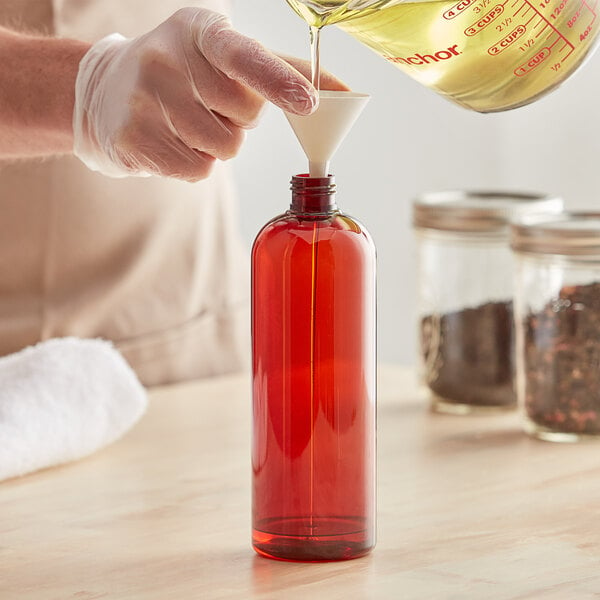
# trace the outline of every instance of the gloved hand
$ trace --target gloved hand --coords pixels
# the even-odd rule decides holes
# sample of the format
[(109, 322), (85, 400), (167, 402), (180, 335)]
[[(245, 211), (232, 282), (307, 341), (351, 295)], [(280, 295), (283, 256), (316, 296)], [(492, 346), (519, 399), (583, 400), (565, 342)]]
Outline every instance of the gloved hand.
[[(177, 12), (151, 32), (134, 39), (126, 39), (116, 33), (101, 40), (91, 47), (80, 63), (76, 84), (73, 121), (74, 135), (74, 153), (91, 169), (113, 177), (155, 174), (193, 181), (208, 177), (215, 159), (226, 160), (236, 155), (244, 138), (244, 131), (255, 126), (267, 100), (291, 113), (308, 114), (316, 108), (318, 97), (315, 89), (297, 68), (308, 74), (309, 66), (306, 61), (282, 60), (257, 42), (233, 30), (226, 16), (205, 9), (185, 8)], [(320, 82), (324, 89), (348, 89), (343, 83), (326, 73)]]

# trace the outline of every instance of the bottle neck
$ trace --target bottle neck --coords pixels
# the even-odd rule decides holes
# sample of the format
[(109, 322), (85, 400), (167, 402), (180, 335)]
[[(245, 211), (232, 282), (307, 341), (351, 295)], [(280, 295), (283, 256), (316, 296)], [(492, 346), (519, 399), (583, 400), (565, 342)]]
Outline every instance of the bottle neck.
[(308, 174), (294, 175), (291, 181), (292, 199), (290, 210), (295, 213), (316, 214), (330, 213), (337, 210), (335, 202), (335, 178), (331, 175), (319, 178), (311, 177)]

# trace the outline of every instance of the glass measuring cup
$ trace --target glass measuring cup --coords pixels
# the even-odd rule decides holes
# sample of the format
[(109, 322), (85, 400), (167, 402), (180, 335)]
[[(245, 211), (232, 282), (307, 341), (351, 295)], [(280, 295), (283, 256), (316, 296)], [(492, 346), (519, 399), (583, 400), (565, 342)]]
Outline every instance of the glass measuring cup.
[(479, 112), (497, 112), (519, 107), (534, 101), (557, 87), (577, 70), (589, 56), (600, 38), (599, 0), (458, 0), (427, 0), (421, 1), (385, 0), (286, 0), (293, 10), (315, 28), (335, 24), (422, 84), (460, 105)]

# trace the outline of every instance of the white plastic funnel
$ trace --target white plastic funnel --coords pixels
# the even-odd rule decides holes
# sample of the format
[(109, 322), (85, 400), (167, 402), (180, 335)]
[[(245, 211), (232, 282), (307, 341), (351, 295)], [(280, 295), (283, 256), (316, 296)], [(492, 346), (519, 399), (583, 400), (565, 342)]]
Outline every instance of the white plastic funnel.
[(354, 92), (334, 91), (319, 91), (319, 106), (315, 112), (307, 116), (301, 116), (289, 113), (285, 113), (309, 161), (309, 176), (314, 177), (326, 177), (329, 173), (329, 162), (354, 124), (371, 96)]

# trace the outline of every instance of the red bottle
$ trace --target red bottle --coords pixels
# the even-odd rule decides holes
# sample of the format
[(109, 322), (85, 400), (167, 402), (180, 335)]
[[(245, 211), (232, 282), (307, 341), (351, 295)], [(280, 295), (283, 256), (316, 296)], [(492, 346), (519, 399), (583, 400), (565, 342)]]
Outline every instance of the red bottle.
[(314, 178), (303, 175), (293, 177), (291, 210), (267, 223), (254, 242), (252, 254), (253, 419), (253, 547), (259, 555), (286, 560), (317, 561), (352, 559), (368, 553), (375, 545), (376, 372), (375, 349), (375, 248), (363, 226), (336, 209), (334, 177)]

